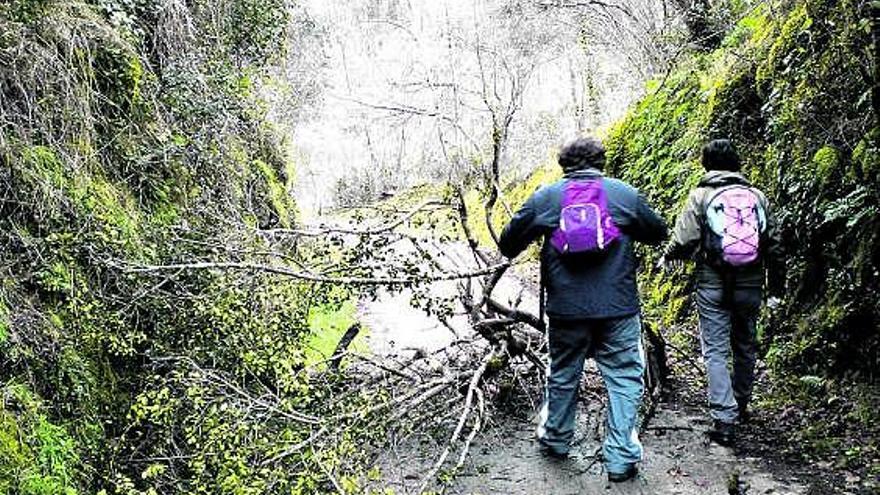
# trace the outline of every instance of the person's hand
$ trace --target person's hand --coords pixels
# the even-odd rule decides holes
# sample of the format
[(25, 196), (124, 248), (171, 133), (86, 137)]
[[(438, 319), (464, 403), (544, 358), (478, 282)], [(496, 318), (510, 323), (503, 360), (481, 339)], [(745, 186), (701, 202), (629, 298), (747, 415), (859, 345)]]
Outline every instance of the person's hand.
[(657, 264), (656, 269), (663, 271), (668, 271), (676, 269), (682, 267), (684, 263), (682, 260), (674, 259), (667, 259), (665, 255), (659, 259)]
[(772, 296), (767, 299), (766, 304), (766, 305), (769, 309), (773, 310), (780, 306), (780, 305), (782, 301), (779, 297)]

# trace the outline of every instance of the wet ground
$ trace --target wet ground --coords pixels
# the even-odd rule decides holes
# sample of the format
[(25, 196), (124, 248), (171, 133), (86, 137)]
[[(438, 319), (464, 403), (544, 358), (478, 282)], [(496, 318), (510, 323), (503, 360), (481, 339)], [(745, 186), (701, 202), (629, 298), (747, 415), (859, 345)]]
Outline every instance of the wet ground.
[[(535, 438), (536, 391), (512, 409), (490, 411), (487, 424), (476, 438), (464, 467), (458, 473), (440, 472), (441, 484), (434, 488), (450, 494), (644, 494), (817, 494), (807, 488), (803, 472), (792, 466), (775, 466), (768, 459), (750, 458), (734, 450), (707, 443), (705, 432), (709, 425), (696, 389), (681, 391), (685, 400), (661, 402), (641, 438), (646, 452), (639, 476), (631, 482), (609, 486), (598, 454), (602, 436), (603, 406), (594, 368), (590, 368), (585, 382), (593, 382), (593, 390), (581, 401), (576, 445), (569, 460), (559, 461), (544, 458), (537, 449)], [(359, 307), (360, 320), (369, 328), (368, 344), (377, 356), (398, 357), (421, 351), (429, 353), (473, 334), (460, 307), (457, 315), (444, 323), (411, 306), (412, 291), (381, 294), (376, 300), (363, 300)], [(448, 439), (457, 415), (438, 410), (437, 422), (416, 435), (389, 439), (389, 446), (376, 462), (383, 476), (374, 486), (393, 489), (396, 494), (414, 494)], [(511, 273), (499, 286), (497, 296), (507, 303), (521, 302), (523, 308), (535, 311), (538, 305), (532, 289)], [(466, 251), (461, 245), (445, 250), (443, 262), (461, 269), (469, 265)], [(445, 298), (455, 294), (457, 286), (454, 282), (432, 285), (431, 297)], [(456, 449), (447, 465), (454, 465), (458, 453)]]
[[(709, 422), (700, 408), (668, 402), (661, 404), (640, 438), (645, 452), (638, 477), (629, 483), (609, 484), (600, 458), (602, 432), (603, 404), (583, 399), (580, 405), (578, 430), (571, 456), (563, 461), (547, 458), (541, 454), (535, 441), (535, 416), (530, 413), (497, 412), (490, 425), (477, 437), (468, 460), (456, 476), (448, 478), (443, 491), (450, 494), (559, 494), (700, 494), (796, 494), (823, 493), (808, 490), (802, 473), (787, 466), (770, 466), (766, 460), (744, 456), (736, 450), (709, 443), (705, 435)], [(423, 475), (436, 457), (442, 440), (448, 436), (442, 434), (412, 437), (397, 443), (378, 461), (384, 475), (382, 484), (400, 494), (415, 493)]]

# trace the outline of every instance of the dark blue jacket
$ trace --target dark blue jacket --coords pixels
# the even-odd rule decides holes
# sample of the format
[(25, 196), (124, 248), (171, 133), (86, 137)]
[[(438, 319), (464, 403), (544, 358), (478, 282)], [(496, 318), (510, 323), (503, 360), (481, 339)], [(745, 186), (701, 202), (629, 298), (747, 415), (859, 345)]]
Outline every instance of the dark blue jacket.
[[(605, 178), (596, 168), (567, 173), (565, 178), (535, 192), (515, 215), (501, 234), (499, 248), (506, 257), (515, 258), (533, 241), (544, 238), (541, 254), (542, 279), (547, 291), (546, 311), (551, 320), (573, 320), (615, 318), (637, 314), (640, 310), (636, 279), (637, 263), (633, 247), (634, 240), (654, 245), (661, 243), (667, 237), (667, 227), (664, 221), (653, 211), (635, 188), (617, 179)], [(610, 214), (622, 233), (621, 238), (599, 258), (562, 257), (549, 242), (549, 236), (558, 226), (564, 187), (568, 180), (601, 178), (607, 195)]]

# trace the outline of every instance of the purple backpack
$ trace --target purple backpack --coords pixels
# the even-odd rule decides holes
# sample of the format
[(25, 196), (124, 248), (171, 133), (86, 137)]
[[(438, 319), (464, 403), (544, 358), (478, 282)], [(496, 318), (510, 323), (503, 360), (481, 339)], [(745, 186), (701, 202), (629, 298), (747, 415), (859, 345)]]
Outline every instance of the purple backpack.
[(610, 245), (619, 238), (621, 234), (608, 211), (607, 195), (601, 179), (597, 180), (571, 180), (565, 184), (561, 202), (559, 226), (551, 235), (551, 243), (557, 251), (563, 254), (569, 254), (603, 252)]
[(757, 195), (750, 187), (733, 186), (718, 190), (708, 201), (706, 209), (706, 219), (709, 231), (705, 237), (707, 251), (711, 257), (731, 266), (743, 266), (756, 262), (760, 253), (760, 237), (766, 229), (766, 213)]

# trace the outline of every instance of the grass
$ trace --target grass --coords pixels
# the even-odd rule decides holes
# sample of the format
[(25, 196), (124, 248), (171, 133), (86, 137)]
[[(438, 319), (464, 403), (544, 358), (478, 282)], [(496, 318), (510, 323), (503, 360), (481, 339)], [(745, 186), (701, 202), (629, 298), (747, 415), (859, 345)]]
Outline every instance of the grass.
[[(305, 343), (305, 362), (307, 366), (315, 365), (331, 357), (339, 341), (348, 329), (357, 322), (357, 308), (354, 300), (348, 300), (338, 305), (327, 304), (315, 307), (309, 313), (309, 324), (310, 334)], [(368, 348), (365, 339), (367, 332), (363, 328), (360, 333), (348, 348), (358, 352), (366, 352)]]

